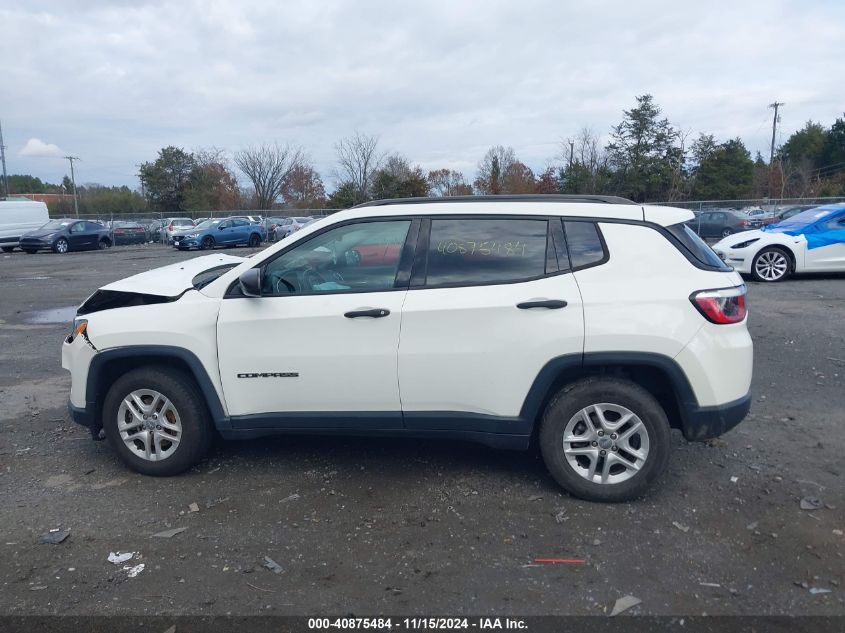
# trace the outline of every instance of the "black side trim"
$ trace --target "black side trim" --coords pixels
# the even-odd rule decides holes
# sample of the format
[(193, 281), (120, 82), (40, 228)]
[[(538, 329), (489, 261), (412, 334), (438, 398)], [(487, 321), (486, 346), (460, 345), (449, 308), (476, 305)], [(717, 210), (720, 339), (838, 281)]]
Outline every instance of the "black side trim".
[(378, 430), (401, 430), (403, 414), (399, 411), (349, 412), (330, 411), (322, 412), (283, 412), (234, 416), (229, 419), (233, 430), (250, 429), (254, 431), (271, 429), (289, 431), (316, 432), (320, 430), (355, 430), (359, 431)]
[(720, 436), (733, 428), (741, 422), (749, 412), (752, 398), (751, 393), (749, 393), (737, 400), (723, 405), (707, 407), (701, 407), (689, 412), (687, 420), (683, 428), (684, 437), (690, 441), (700, 441)]
[(461, 430), (438, 430), (372, 429), (361, 431), (353, 429), (317, 429), (311, 428), (275, 429), (259, 428), (257, 429), (240, 429), (220, 431), (221, 436), (226, 440), (247, 439), (252, 439), (274, 435), (294, 435), (383, 437), (409, 439), (413, 438), (424, 439), (439, 439), (462, 440), (481, 444), (495, 449), (516, 450), (525, 450), (529, 447), (530, 435), (514, 435), (502, 433), (492, 433)]
[(657, 368), (663, 371), (669, 378), (674, 392), (683, 411), (698, 408), (698, 403), (688, 379), (681, 368), (672, 358), (660, 354), (635, 352), (590, 352), (584, 354), (584, 364), (585, 368), (600, 366), (633, 365), (643, 365)]
[(100, 411), (105, 394), (99, 392), (99, 387), (103, 373), (112, 361), (126, 359), (158, 359), (163, 360), (176, 359), (186, 364), (200, 389), (214, 421), (219, 429), (228, 428), (228, 419), (213, 384), (200, 360), (191, 352), (183, 348), (168, 346), (140, 345), (108, 349), (100, 352), (93, 357), (89, 367), (86, 385), (86, 412), (95, 426), (100, 427)]
[(404, 413), (405, 428), (412, 431), (436, 431), (462, 432), (466, 431), (493, 434), (530, 435), (534, 420), (526, 420), (519, 417), (503, 417), (467, 412), (437, 411), (413, 411)]

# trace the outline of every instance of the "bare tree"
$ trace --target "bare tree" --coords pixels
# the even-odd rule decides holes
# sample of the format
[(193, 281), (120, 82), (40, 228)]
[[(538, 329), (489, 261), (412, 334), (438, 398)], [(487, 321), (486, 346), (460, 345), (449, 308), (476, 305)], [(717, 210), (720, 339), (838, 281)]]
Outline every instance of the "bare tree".
[(432, 195), (442, 197), (472, 194), (472, 187), (466, 183), (463, 173), (445, 168), (437, 170), (429, 171), (427, 178)]
[(350, 184), (353, 189), (354, 202), (359, 203), (367, 200), (369, 196), (374, 173), (378, 170), (383, 158), (378, 151), (378, 137), (363, 134), (356, 130), (351, 136), (342, 139), (335, 144), (338, 164), (337, 171), (338, 178), (341, 182)]
[(237, 153), (234, 158), (236, 164), (252, 183), (255, 193), (256, 206), (260, 209), (270, 209), (281, 195), (284, 184), (294, 167), (301, 162), (302, 152), (300, 148), (288, 145), (282, 146), (274, 143), (249, 147)]
[(499, 145), (490, 148), (479, 163), (477, 171), (477, 176), (474, 184), (476, 189), (482, 194), (497, 195), (507, 192), (507, 177), (518, 162), (512, 147), (506, 147)]

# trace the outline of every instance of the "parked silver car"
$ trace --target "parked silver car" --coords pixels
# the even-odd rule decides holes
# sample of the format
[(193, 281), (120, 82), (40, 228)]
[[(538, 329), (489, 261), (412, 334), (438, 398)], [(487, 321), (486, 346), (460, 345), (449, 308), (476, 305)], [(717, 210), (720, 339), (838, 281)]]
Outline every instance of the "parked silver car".
[(299, 230), (306, 225), (315, 220), (313, 217), (289, 217), (287, 218), (283, 218), (281, 223), (277, 224), (275, 231), (277, 240), (282, 239)]

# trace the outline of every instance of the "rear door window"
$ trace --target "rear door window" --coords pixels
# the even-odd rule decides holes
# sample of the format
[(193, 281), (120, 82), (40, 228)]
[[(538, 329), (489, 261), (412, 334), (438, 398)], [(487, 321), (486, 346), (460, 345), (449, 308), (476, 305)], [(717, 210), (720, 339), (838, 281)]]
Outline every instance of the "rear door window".
[(547, 255), (548, 221), (540, 219), (502, 218), (433, 218), (431, 222), (427, 263), (426, 287), (507, 283), (540, 278), (547, 273)]

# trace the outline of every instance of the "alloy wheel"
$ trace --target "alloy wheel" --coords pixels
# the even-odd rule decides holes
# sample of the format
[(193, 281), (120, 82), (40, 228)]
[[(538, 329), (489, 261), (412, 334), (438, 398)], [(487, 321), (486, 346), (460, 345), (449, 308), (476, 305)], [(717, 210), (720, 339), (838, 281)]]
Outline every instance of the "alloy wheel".
[(754, 265), (755, 271), (759, 277), (767, 281), (776, 281), (784, 277), (787, 272), (789, 267), (789, 263), (786, 256), (782, 252), (774, 250), (768, 250), (759, 255)]
[(648, 431), (640, 418), (635, 413), (623, 406), (611, 403), (596, 403), (579, 411), (568, 421), (563, 434), (563, 453), (572, 470), (588, 481), (600, 484), (614, 484), (623, 482), (633, 477), (641, 470), (649, 456), (650, 441)]
[(68, 242), (64, 239), (59, 239), (55, 245), (56, 251), (61, 254), (67, 253), (68, 249)]
[(139, 389), (131, 392), (122, 400), (117, 413), (117, 428), (121, 438), (128, 449), (137, 456), (148, 461), (160, 461), (166, 459), (176, 451), (182, 438), (182, 423), (178, 412), (172, 402), (158, 391), (147, 389)]

